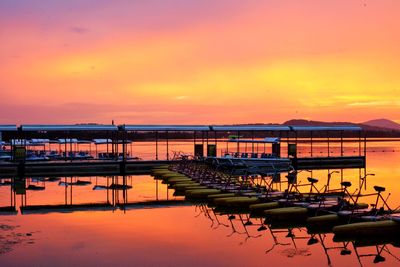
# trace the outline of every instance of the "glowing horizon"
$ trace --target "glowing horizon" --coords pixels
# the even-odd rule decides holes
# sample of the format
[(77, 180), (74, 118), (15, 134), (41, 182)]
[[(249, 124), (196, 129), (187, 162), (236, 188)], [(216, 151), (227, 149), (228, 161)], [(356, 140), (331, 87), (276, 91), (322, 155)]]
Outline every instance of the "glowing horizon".
[(121, 1), (112, 3), (108, 1), (75, 1), (56, 2), (47, 0), (30, 2), (5, 0), (0, 3), (0, 37), (2, 41), (0, 68), (0, 110), (3, 114), (0, 123), (77, 123), (86, 122), (109, 123), (112, 119), (119, 123), (155, 124), (278, 123), (291, 119), (361, 122), (384, 117), (400, 123), (400, 78), (398, 74), (400, 53), (400, 22), (397, 17), (400, 2), (388, 1), (343, 1), (325, 2), (305, 1), (185, 1)]

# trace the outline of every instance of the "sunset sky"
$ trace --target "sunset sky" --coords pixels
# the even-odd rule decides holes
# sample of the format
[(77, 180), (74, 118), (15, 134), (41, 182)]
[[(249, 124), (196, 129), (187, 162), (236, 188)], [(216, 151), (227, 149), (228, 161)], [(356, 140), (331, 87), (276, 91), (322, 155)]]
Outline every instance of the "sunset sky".
[(400, 1), (390, 0), (285, 1), (219, 0), (123, 0), (115, 1), (105, 0), (65, 1), (43, 0), (0, 0), (0, 123), (80, 123), (87, 122), (110, 123), (113, 118), (118, 123), (148, 124), (155, 123), (195, 124), (230, 123), (259, 123), (282, 122), (292, 118), (313, 120), (358, 122), (379, 118), (387, 118), (400, 122)]

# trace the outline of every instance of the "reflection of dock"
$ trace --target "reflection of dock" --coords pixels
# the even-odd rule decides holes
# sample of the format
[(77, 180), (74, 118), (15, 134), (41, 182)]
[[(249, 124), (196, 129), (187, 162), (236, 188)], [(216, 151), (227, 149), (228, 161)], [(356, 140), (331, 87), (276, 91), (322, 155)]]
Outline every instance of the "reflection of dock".
[(21, 166), (16, 163), (0, 163), (0, 177), (16, 177), (21, 171), (21, 167), (25, 176), (35, 177), (46, 176), (74, 176), (109, 175), (140, 174), (149, 174), (152, 168), (165, 164), (171, 163), (174, 161), (125, 161), (127, 162), (119, 161), (114, 161), (106, 160), (108, 161), (89, 160), (87, 161), (68, 161), (62, 162), (58, 161), (38, 162), (28, 162)]
[(58, 212), (59, 213), (69, 213), (79, 211), (105, 211), (112, 210), (115, 208), (109, 203), (86, 203), (84, 204), (79, 204), (67, 205), (63, 204), (59, 205), (36, 205), (22, 206), (20, 207), (21, 213), (22, 214), (42, 214)]
[(120, 204), (120, 208), (125, 210), (138, 209), (145, 209), (164, 208), (176, 207), (187, 206), (193, 206), (193, 204), (187, 201), (183, 200), (158, 200), (156, 201), (152, 201), (136, 202)]
[(18, 213), (15, 207), (13, 206), (6, 206), (4, 207), (0, 207), (0, 215), (14, 215)]
[[(107, 202), (103, 203), (88, 203), (78, 204), (42, 205), (29, 205), (20, 207), (21, 214), (36, 214), (59, 213), (69, 213), (83, 211), (112, 211), (118, 208), (122, 210), (141, 209), (167, 208), (172, 207), (188, 206), (192, 206), (191, 203), (183, 200), (160, 200), (156, 201), (148, 201), (125, 203), (121, 203), (116, 206), (111, 204)], [(16, 211), (14, 207), (9, 207), (12, 208), (16, 214)]]
[(295, 158), (291, 159), (292, 164), (295, 169), (300, 170), (309, 169), (307, 170), (316, 169), (336, 169), (359, 168), (365, 168), (366, 164), (366, 160), (365, 156), (344, 156), (340, 157), (315, 157)]
[[(166, 185), (159, 185), (159, 181), (148, 177), (148, 179), (153, 184), (155, 191), (153, 196), (149, 195), (129, 200), (128, 193), (134, 188), (131, 176), (106, 176), (102, 181), (98, 181), (97, 176), (94, 182), (94, 188), (92, 182), (92, 178), (90, 181), (76, 177), (65, 177), (60, 179), (38, 178), (11, 178), (1, 182), (2, 188), (2, 195), (9, 190), (9, 205), (0, 203), (0, 216), (7, 215), (16, 215), (20, 210), (20, 214), (37, 214), (60, 213), (65, 213), (99, 211), (114, 211), (119, 210), (124, 211), (134, 209), (145, 209), (164, 208), (184, 206), (191, 206), (192, 204), (182, 199), (169, 198), (168, 189)], [(44, 188), (33, 193), (43, 195), (44, 203), (29, 203), (31, 191), (27, 189), (34, 187)], [(46, 192), (50, 189), (56, 190), (64, 195), (64, 201), (50, 202), (52, 198), (47, 201)], [(83, 200), (75, 199), (84, 191), (93, 192), (94, 195), (100, 196), (100, 200)], [(165, 198), (160, 193), (165, 190)], [(94, 193), (101, 189), (103, 192)]]

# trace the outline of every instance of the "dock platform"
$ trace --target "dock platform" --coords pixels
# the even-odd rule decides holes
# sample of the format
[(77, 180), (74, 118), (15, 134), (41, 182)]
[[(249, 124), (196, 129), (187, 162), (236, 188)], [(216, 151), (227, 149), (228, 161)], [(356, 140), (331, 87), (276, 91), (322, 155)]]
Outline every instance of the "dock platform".
[(8, 178), (20, 176), (31, 177), (39, 177), (46, 176), (55, 177), (62, 176), (60, 177), (69, 176), (94, 176), (121, 175), (144, 174), (149, 174), (152, 168), (162, 165), (174, 163), (174, 161), (159, 160), (141, 161), (114, 161), (106, 160), (102, 161), (98, 160), (83, 160), (81, 161), (54, 161), (32, 162), (27, 162), (23, 164), (4, 162), (0, 164), (0, 178)]

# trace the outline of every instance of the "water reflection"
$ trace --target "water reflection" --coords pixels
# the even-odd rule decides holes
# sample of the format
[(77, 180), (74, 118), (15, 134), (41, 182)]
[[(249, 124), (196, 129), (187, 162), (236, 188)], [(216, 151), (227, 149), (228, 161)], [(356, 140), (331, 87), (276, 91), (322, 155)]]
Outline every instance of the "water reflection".
[[(35, 258), (40, 266), (43, 261), (34, 257), (35, 247), (42, 250), (44, 246), (54, 245), (60, 258), (70, 254), (79, 247), (100, 243), (112, 252), (111, 257), (122, 265), (130, 265), (132, 258), (120, 258), (121, 253), (129, 253), (130, 249), (118, 246), (118, 251), (110, 246), (119, 240), (127, 245), (137, 241), (150, 250), (172, 238), (177, 239), (176, 243), (167, 243), (175, 249), (166, 253), (156, 249), (161, 262), (155, 261), (141, 251), (133, 253), (142, 264), (155, 265), (165, 263), (176, 265), (201, 265), (205, 264), (221, 266), (232, 265), (246, 265), (261, 266), (270, 261), (270, 266), (277, 266), (285, 262), (305, 266), (316, 260), (321, 265), (337, 266), (352, 265), (358, 262), (362, 266), (382, 262), (392, 265), (398, 264), (399, 248), (398, 237), (388, 237), (371, 240), (335, 240), (331, 231), (314, 231), (307, 229), (304, 223), (293, 223), (284, 226), (264, 223), (264, 218), (253, 216), (246, 212), (219, 212), (205, 204), (192, 204), (184, 201), (182, 197), (174, 197), (166, 185), (148, 176), (137, 176), (133, 177), (76, 177), (9, 179), (2, 181), (1, 192), (1, 204), (10, 203), (16, 215), (16, 210), (20, 210), (22, 216), (12, 216), (17, 219), (9, 230), (2, 229), (3, 236), (15, 243), (17, 247), (4, 246), (3, 261), (9, 265), (13, 262), (23, 265), (29, 265), (28, 261), (15, 258), (23, 254), (28, 258)], [(193, 248), (194, 253), (200, 253), (204, 258), (199, 260), (197, 264), (192, 262), (193, 254), (184, 249), (185, 245)], [(60, 244), (53, 244), (54, 240), (50, 235), (57, 239), (65, 237), (65, 244), (71, 244), (72, 249)], [(174, 261), (168, 261), (165, 254), (178, 253)], [(94, 255), (96, 251), (81, 249), (84, 256)], [(32, 185), (45, 188), (43, 190), (27, 190)], [(68, 239), (62, 227), (70, 228)], [(71, 219), (76, 223), (76, 227), (71, 227)], [(90, 265), (99, 265), (95, 262), (86, 262)], [(129, 234), (133, 229), (137, 229), (134, 235)], [(14, 237), (8, 233), (15, 231)], [(213, 253), (220, 250), (221, 255)], [(103, 234), (105, 239), (99, 239)]]
[(331, 230), (314, 229), (306, 226), (305, 222), (288, 221), (285, 225), (279, 224), (264, 224), (262, 218), (252, 218), (250, 214), (232, 213), (215, 213), (214, 209), (210, 208), (206, 205), (197, 205), (195, 210), (199, 212), (195, 217), (203, 217), (210, 221), (210, 227), (213, 231), (222, 228), (226, 228), (230, 230), (226, 237), (231, 237), (234, 235), (241, 236), (239, 244), (244, 245), (252, 239), (260, 239), (264, 238), (273, 241), (269, 247), (265, 249), (265, 253), (273, 257), (276, 254), (280, 254), (289, 258), (298, 257), (306, 257), (311, 256), (315, 250), (314, 247), (319, 246), (323, 251), (326, 258), (326, 262), (329, 267), (336, 264), (332, 258), (341, 257), (354, 257), (362, 267), (371, 263), (378, 263), (385, 262), (388, 257), (394, 262), (400, 262), (399, 240), (400, 236), (396, 235), (392, 236), (379, 235), (372, 238), (366, 236), (362, 238), (349, 237), (343, 238), (338, 238), (334, 236)]
[(148, 178), (143, 183), (143, 177), (135, 177), (137, 181), (137, 188), (131, 199), (129, 197), (129, 191), (133, 190), (134, 184), (132, 176), (109, 176), (107, 177), (50, 177), (28, 178), (18, 178), (2, 179), (0, 185), (0, 190), (1, 194), (0, 201), (0, 215), (13, 214), (17, 214), (19, 210), (21, 214), (36, 213), (65, 212), (83, 211), (104, 210), (113, 210), (117, 209), (124, 210), (138, 206), (167, 204), (169, 199), (171, 204), (177, 204), (177, 197), (170, 197), (171, 194), (166, 186), (160, 187), (160, 181)]

